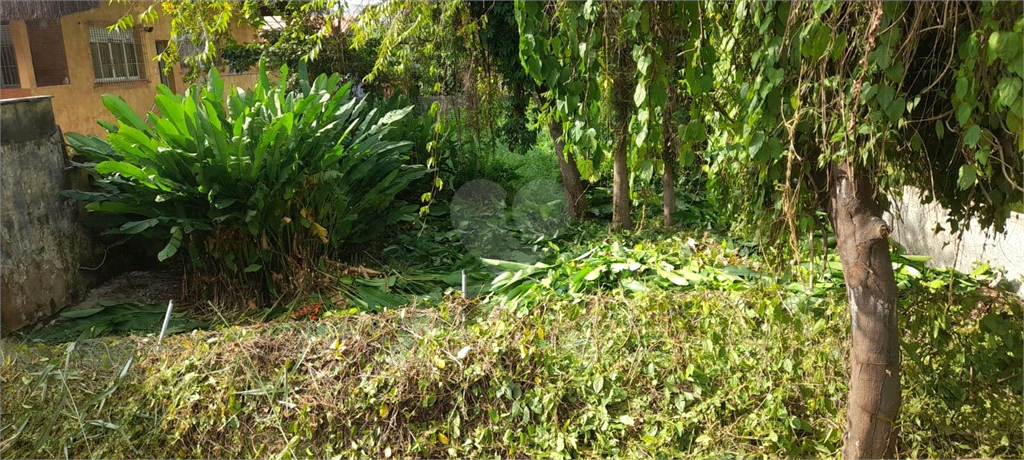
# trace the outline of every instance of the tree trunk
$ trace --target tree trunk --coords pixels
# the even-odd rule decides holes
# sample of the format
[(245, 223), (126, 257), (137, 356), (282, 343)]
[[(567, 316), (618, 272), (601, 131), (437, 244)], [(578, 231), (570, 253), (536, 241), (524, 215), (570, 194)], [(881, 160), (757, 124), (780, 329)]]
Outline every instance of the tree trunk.
[(864, 170), (855, 168), (850, 161), (833, 167), (828, 210), (837, 238), (837, 249), (842, 263), (851, 318), (850, 383), (847, 416), (847, 430), (843, 455), (844, 459), (879, 458), (893, 458), (895, 451), (895, 437), (893, 429), (901, 402), (899, 333), (896, 308), (897, 288), (893, 273), (887, 237), (891, 231), (881, 217), (881, 211), (876, 200), (876, 190)]
[(671, 146), (667, 141), (665, 151), (663, 155), (664, 169), (662, 177), (663, 195), (662, 207), (663, 213), (663, 224), (666, 228), (676, 225), (672, 216), (676, 209), (676, 203), (674, 187), (675, 171), (675, 156), (669, 150)]
[(567, 207), (570, 217), (577, 219), (582, 218), (587, 209), (587, 202), (585, 197), (580, 175), (574, 156), (570, 155), (567, 160), (564, 154), (564, 147), (565, 143), (562, 137), (563, 133), (561, 123), (551, 120), (548, 125), (558, 162), (566, 198)]
[(627, 153), (628, 139), (622, 139), (626, 135), (622, 134), (616, 142), (616, 148), (614, 152), (613, 175), (613, 209), (612, 230), (617, 231), (625, 229), (631, 229), (633, 224), (630, 212), (631, 204), (630, 199), (629, 176), (627, 161)]
[[(672, 215), (676, 210), (676, 199), (674, 186), (676, 169), (678, 158), (677, 149), (677, 141), (673, 124), (673, 115), (676, 108), (676, 95), (677, 85), (669, 84), (667, 88), (666, 102), (662, 110), (662, 130), (661, 128), (663, 170), (662, 181), (663, 195), (662, 206), (664, 227), (668, 228), (676, 225)], [(668, 29), (662, 30), (665, 35), (660, 38), (665, 47), (665, 68), (671, 82), (671, 75), (676, 74), (677, 41), (674, 36), (678, 33), (675, 26), (679, 23), (673, 19), (673, 12), (677, 10), (677, 5), (665, 3), (660, 5), (659, 11), (662, 23), (668, 25)]]

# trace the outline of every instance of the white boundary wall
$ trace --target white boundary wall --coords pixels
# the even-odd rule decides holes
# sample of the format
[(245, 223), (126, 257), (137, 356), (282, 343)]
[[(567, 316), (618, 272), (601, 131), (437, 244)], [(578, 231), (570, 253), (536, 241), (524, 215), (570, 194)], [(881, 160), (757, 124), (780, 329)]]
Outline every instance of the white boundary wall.
[[(986, 262), (992, 267), (1004, 270), (1006, 278), (1016, 290), (1019, 296), (1024, 297), (1024, 215), (1012, 212), (1004, 232), (996, 234), (994, 230), (982, 230), (976, 221), (972, 221), (970, 230), (964, 231), (958, 245), (957, 234), (951, 234), (946, 219), (948, 214), (938, 203), (920, 204), (920, 191), (907, 186), (903, 192), (902, 200), (894, 200), (892, 213), (885, 216), (886, 221), (891, 223), (893, 239), (903, 245), (909, 253), (933, 256), (928, 265), (942, 267), (952, 267), (961, 272), (970, 272), (978, 264)], [(936, 234), (934, 230), (939, 223), (944, 230)]]

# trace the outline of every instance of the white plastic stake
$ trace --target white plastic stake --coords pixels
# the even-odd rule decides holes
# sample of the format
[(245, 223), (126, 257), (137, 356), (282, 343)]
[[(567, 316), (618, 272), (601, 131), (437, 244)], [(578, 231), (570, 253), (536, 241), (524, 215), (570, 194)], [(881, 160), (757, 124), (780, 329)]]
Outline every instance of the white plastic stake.
[(461, 274), (462, 288), (462, 298), (466, 298), (467, 282), (466, 274), (465, 270), (462, 270)]
[(173, 308), (173, 299), (169, 301), (167, 310), (162, 326), (158, 340), (158, 346), (162, 345), (162, 340), (166, 332), (172, 312)]

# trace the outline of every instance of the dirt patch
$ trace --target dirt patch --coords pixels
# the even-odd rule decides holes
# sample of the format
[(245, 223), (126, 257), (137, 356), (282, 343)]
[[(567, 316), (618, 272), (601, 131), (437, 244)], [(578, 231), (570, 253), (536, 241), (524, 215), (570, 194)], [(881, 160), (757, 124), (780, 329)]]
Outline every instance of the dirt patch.
[(173, 298), (178, 305), (182, 296), (182, 289), (181, 285), (182, 273), (176, 270), (160, 270), (158, 271), (134, 271), (124, 273), (89, 291), (82, 301), (64, 310), (69, 311), (99, 307), (99, 301), (110, 301), (122, 303), (132, 303), (146, 305), (165, 304)]

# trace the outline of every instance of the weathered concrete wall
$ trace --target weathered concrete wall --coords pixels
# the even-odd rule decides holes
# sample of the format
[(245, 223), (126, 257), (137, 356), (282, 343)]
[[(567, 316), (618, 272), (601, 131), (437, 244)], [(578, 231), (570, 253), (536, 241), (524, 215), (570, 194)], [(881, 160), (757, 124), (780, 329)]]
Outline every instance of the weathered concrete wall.
[[(1012, 213), (1004, 232), (996, 233), (992, 230), (982, 230), (977, 222), (972, 222), (970, 230), (963, 232), (958, 245), (958, 235), (950, 233), (946, 221), (948, 213), (936, 203), (924, 205), (920, 203), (920, 192), (912, 188), (905, 188), (902, 200), (894, 203), (893, 212), (885, 218), (893, 224), (893, 238), (912, 253), (932, 256), (929, 265), (943, 267), (952, 267), (961, 272), (970, 272), (976, 264), (987, 262), (993, 267), (1005, 270), (1007, 279), (1020, 296), (1024, 297), (1024, 214)], [(947, 229), (936, 234), (934, 230), (938, 224)]]
[(68, 187), (67, 162), (60, 131), (55, 123), (50, 97), (0, 100), (0, 325), (5, 330), (15, 330), (52, 314), (83, 293), (87, 286), (79, 269), (84, 262), (92, 258), (92, 247), (87, 231), (76, 222), (76, 204), (61, 197), (60, 191)]

